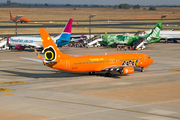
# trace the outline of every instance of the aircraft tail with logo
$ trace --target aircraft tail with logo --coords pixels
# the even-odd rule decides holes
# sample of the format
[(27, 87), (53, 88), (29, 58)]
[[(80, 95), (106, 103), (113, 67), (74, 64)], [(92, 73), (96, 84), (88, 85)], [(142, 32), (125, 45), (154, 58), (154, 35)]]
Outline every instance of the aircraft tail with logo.
[(146, 38), (147, 43), (153, 43), (157, 42), (162, 38), (159, 37), (161, 29), (162, 23), (161, 19), (156, 25), (152, 31), (150, 31), (152, 32), (146, 35), (147, 39)]
[(69, 20), (64, 29), (60, 36), (55, 37), (57, 46), (59, 47), (63, 46), (67, 44), (71, 41), (70, 36), (71, 38), (71, 32), (73, 19), (69, 19)]
[(10, 19), (13, 20), (14, 18), (11, 12), (12, 11), (9, 11), (10, 15)]
[[(64, 54), (61, 52), (60, 51), (57, 47), (56, 45), (51, 38), (44, 28), (41, 28), (40, 31), (41, 38), (43, 47), (43, 49), (42, 53), (44, 53), (45, 58), (44, 62), (49, 63), (54, 63), (58, 61), (63, 58), (67, 57), (71, 57), (71, 56)], [(41, 58), (39, 55), (38, 58)]]
[(81, 41), (84, 35), (83, 33), (79, 40), (80, 41)]

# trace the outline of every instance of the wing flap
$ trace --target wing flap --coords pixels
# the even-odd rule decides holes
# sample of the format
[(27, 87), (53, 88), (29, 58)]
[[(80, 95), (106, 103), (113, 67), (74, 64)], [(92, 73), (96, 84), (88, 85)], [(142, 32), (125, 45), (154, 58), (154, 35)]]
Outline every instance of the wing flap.
[(128, 65), (124, 66), (112, 65), (113, 66), (109, 66), (101, 69), (101, 71), (104, 71), (112, 69), (113, 70), (122, 69), (126, 67), (136, 67), (134, 66), (126, 66)]

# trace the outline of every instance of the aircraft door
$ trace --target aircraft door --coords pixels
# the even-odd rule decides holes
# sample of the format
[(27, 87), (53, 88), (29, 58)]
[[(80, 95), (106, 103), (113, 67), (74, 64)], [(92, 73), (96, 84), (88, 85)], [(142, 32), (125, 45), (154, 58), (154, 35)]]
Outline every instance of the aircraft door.
[(146, 63), (147, 62), (147, 58), (144, 54), (144, 62)]
[(66, 69), (69, 69), (70, 67), (70, 62), (68, 61), (66, 61)]

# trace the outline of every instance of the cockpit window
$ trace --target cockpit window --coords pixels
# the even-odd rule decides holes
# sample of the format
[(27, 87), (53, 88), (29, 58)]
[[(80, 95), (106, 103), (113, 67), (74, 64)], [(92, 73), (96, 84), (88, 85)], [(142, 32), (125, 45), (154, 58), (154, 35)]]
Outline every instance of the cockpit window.
[(149, 57), (148, 57), (149, 59), (151, 58)]

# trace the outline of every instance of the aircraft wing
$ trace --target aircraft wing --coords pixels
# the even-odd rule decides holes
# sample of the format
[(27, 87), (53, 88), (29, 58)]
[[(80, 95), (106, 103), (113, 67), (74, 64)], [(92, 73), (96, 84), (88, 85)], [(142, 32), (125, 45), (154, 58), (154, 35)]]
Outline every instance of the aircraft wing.
[(106, 67), (102, 69), (101, 70), (101, 71), (114, 72), (119, 72), (121, 75), (130, 74), (134, 72), (134, 68), (135, 66), (130, 65), (132, 66), (128, 65), (119, 66), (117, 65), (114, 65)]
[(42, 46), (32, 43), (28, 43), (27, 45), (23, 44), (26, 46), (28, 46), (38, 48), (42, 48)]
[(115, 71), (119, 69), (121, 69), (127, 67), (136, 67), (134, 66), (124, 66), (112, 65), (113, 66), (109, 66), (101, 69), (101, 71), (109, 70), (114, 71)]
[(152, 37), (152, 39), (159, 39), (161, 37)]
[(23, 16), (23, 15), (19, 15), (14, 18), (17, 19), (24, 17)]
[(147, 36), (139, 36), (139, 38), (147, 38)]
[(162, 35), (159, 37), (167, 39), (166, 38), (168, 39), (170, 38), (174, 38), (174, 37), (167, 35)]

